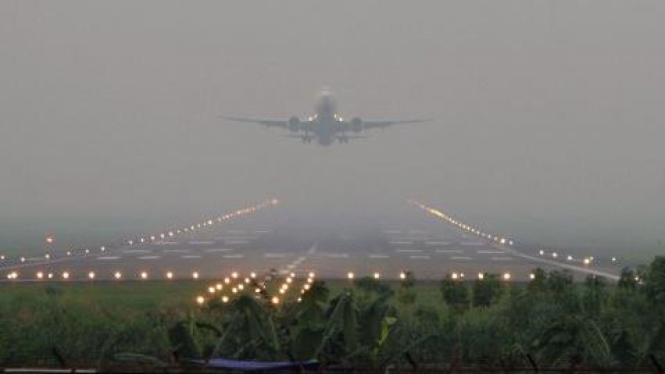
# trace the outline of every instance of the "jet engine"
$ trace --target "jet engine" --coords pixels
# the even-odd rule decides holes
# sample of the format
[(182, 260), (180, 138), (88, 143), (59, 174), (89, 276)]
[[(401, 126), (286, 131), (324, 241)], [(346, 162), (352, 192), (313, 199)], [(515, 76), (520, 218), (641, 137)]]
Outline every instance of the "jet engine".
[(301, 124), (301, 123), (298, 117), (292, 116), (294, 117), (290, 117), (288, 121), (288, 129), (292, 132), (296, 132), (300, 130)]
[(354, 133), (358, 133), (362, 131), (364, 128), (362, 120), (358, 117), (354, 117), (351, 121), (351, 129)]

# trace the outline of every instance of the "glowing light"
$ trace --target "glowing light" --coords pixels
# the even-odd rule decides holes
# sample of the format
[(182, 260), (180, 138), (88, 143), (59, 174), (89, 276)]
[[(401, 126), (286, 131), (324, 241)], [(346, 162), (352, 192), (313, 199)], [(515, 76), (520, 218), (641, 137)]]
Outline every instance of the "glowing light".
[(484, 278), (484, 274), (482, 273), (478, 273), (478, 279), (483, 280)]
[(238, 273), (237, 272), (233, 272), (231, 275), (234, 279), (238, 277)]
[(539, 253), (541, 256), (544, 255), (544, 250), (540, 250)]
[(511, 278), (511, 274), (507, 272), (503, 274), (503, 279), (506, 280), (510, 280)]
[(553, 258), (557, 258), (558, 256), (559, 255), (555, 252), (553, 252), (552, 255)]
[(204, 304), (205, 300), (206, 299), (202, 296), (198, 296), (196, 299), (197, 304), (201, 305)]
[(313, 278), (315, 277), (315, 273), (311, 272), (308, 274), (309, 278)]
[(148, 277), (148, 273), (144, 271), (142, 273), (141, 271), (140, 277), (143, 279), (147, 279)]
[(377, 272), (375, 272), (373, 276), (374, 276), (375, 279), (379, 279), (380, 278), (380, 274)]
[(230, 282), (230, 280), (228, 277), (224, 279), (224, 283), (227, 284), (231, 283)]
[(254, 279), (255, 277), (256, 279), (256, 273), (252, 272), (250, 275), (250, 278)]
[(287, 283), (291, 283), (292, 282), (292, 278), (288, 277), (287, 276), (286, 281)]
[(590, 264), (590, 260), (589, 258), (585, 258), (583, 261), (584, 265), (588, 265)]
[(617, 260), (617, 258), (616, 257), (612, 257), (611, 260), (612, 262), (616, 262)]
[(197, 272), (193, 272), (192, 275), (193, 279), (199, 279), (199, 273)]
[(91, 271), (91, 272), (88, 273), (88, 278), (90, 279), (94, 279), (96, 275), (95, 274), (95, 273)]
[(237, 293), (238, 292), (237, 288), (233, 287), (232, 290), (233, 293)]
[(247, 284), (251, 283), (250, 282), (250, 279), (249, 278), (245, 278), (244, 282)]
[(406, 273), (402, 272), (400, 272), (399, 276), (402, 280), (406, 279)]
[(354, 279), (355, 276), (353, 272), (348, 272), (347, 274), (347, 278), (351, 280)]
[(212, 293), (216, 293), (214, 292), (216, 291), (214, 287), (209, 287), (208, 290), (208, 292), (212, 294)]
[(54, 238), (52, 236), (48, 236), (47, 238), (46, 236), (46, 243), (49, 244), (53, 244), (54, 242)]
[(223, 288), (222, 284), (221, 283), (217, 283), (215, 286), (216, 289), (218, 290), (222, 290)]
[(535, 279), (535, 274), (534, 273), (530, 273), (530, 275), (529, 276), (531, 280)]
[(67, 273), (66, 271), (62, 273), (62, 278), (65, 279), (69, 279), (70, 275), (68, 271)]
[(120, 279), (122, 276), (121, 272), (118, 271), (114, 273), (115, 280), (116, 279)]
[(260, 293), (261, 291), (261, 289), (259, 288), (255, 288), (255, 293)]
[(225, 303), (226, 303), (230, 300), (229, 299), (227, 296), (223, 296), (222, 298), (222, 302)]
[(572, 261), (573, 259), (574, 258), (570, 255), (568, 255), (567, 258), (568, 261)]
[(43, 272), (39, 271), (41, 272), (38, 272), (36, 273), (36, 277), (39, 279), (43, 279), (44, 275)]
[(236, 287), (240, 290), (244, 290), (244, 285), (242, 284), (240, 284)]
[(451, 275), (451, 278), (454, 279), (458, 279), (458, 274), (455, 272), (454, 271)]
[(272, 303), (276, 305), (279, 304), (279, 300), (280, 301), (278, 297), (276, 296), (274, 296), (271, 300)]
[(281, 294), (283, 294), (287, 291), (284, 289), (279, 289), (279, 291), (277, 291)]
[[(103, 245), (100, 249), (102, 252), (106, 250), (106, 249)], [(70, 253), (69, 251), (68, 253)]]
[(166, 276), (168, 279), (172, 279), (173, 277), (173, 273), (170, 271), (169, 270), (166, 274)]
[(54, 273), (48, 273), (47, 277), (50, 279), (52, 279), (54, 275), (52, 274)]

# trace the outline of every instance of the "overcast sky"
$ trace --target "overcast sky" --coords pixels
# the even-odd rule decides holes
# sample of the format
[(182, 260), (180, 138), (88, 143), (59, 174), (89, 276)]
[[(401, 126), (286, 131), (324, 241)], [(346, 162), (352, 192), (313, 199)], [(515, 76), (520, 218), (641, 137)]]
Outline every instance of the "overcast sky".
[[(541, 243), (646, 247), (665, 240), (665, 3), (661, 1), (300, 1), (104, 1), (8, 1), (0, 1), (0, 225), (49, 225), (52, 220), (91, 221), (174, 222), (276, 196), (304, 214), (332, 212), (367, 218), (404, 213), (407, 198), (416, 198), (483, 226)], [(369, 138), (324, 148), (284, 138), (279, 130), (221, 121), (218, 114), (284, 118), (310, 115), (316, 92), (326, 84), (335, 90), (342, 115), (369, 119), (431, 117), (436, 121), (371, 133)]]

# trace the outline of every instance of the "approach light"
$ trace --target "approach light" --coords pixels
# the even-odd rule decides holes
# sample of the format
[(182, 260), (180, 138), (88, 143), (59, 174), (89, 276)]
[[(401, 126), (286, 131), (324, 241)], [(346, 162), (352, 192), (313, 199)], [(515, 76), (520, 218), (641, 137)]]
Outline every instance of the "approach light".
[(142, 273), (141, 271), (140, 277), (143, 279), (147, 279), (148, 277), (148, 273), (144, 271)]
[(62, 278), (65, 279), (69, 279), (70, 275), (68, 271), (67, 273), (66, 271), (62, 273)]
[(199, 279), (199, 273), (197, 272), (193, 272), (192, 275), (193, 279)]
[(374, 276), (375, 279), (379, 279), (380, 278), (380, 274), (377, 272), (375, 272), (373, 276)]
[(90, 273), (89, 271), (88, 278), (90, 279), (94, 279), (95, 277), (95, 273), (91, 271)]
[(205, 298), (202, 296), (198, 296), (196, 299), (197, 304), (201, 305), (205, 302)]
[(116, 279), (120, 279), (122, 276), (121, 272), (118, 271), (114, 273), (115, 280)]
[(507, 272), (503, 274), (503, 279), (506, 280), (510, 280), (511, 278), (511, 274)]

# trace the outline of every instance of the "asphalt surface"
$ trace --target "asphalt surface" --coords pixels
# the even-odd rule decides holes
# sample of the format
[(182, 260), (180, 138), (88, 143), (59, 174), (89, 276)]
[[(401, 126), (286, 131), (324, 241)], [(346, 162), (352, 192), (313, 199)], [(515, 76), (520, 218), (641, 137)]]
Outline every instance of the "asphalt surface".
[(422, 219), (393, 219), (391, 224), (382, 226), (370, 224), (359, 227), (316, 227), (281, 216), (277, 208), (209, 226), (194, 233), (176, 235), (172, 238), (158, 239), (148, 244), (137, 244), (95, 249), (82, 249), (53, 251), (48, 259), (42, 256), (0, 262), (0, 272), (3, 282), (80, 281), (90, 281), (90, 272), (94, 273), (94, 280), (187, 279), (220, 279), (234, 272), (242, 274), (272, 272), (306, 274), (313, 272), (320, 278), (347, 278), (351, 271), (355, 278), (377, 274), (384, 279), (398, 279), (401, 272), (412, 271), (418, 279), (440, 279), (455, 272), (461, 278), (474, 279), (481, 273), (510, 274), (510, 281), (528, 280), (531, 272), (537, 267), (548, 269), (569, 269), (578, 280), (592, 273), (615, 280), (622, 265), (599, 257), (590, 266), (582, 263), (583, 254), (561, 253), (554, 259), (549, 252), (541, 255), (538, 248), (524, 248), (501, 245), (468, 233), (432, 217), (422, 218), (424, 214), (414, 207), (413, 213)]

